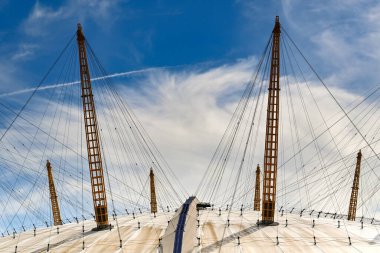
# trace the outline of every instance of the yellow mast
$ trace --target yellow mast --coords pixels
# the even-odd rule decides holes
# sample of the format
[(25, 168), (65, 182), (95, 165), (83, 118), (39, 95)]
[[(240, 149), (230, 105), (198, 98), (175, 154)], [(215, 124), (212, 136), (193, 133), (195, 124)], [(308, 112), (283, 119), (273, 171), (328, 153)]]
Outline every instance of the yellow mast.
[(157, 213), (157, 202), (156, 198), (155, 183), (153, 170), (151, 167), (150, 172), (150, 183), (151, 199), (151, 203), (150, 201), (151, 207), (151, 213)]
[(360, 171), (361, 163), (361, 159), (362, 155), (360, 149), (357, 155), (357, 160), (356, 165), (355, 172), (352, 189), (349, 207), (348, 214), (348, 220), (355, 221), (357, 205), (358, 192), (359, 186)]
[(95, 220), (97, 224), (97, 228), (100, 229), (108, 227), (108, 215), (106, 194), (102, 160), (98, 126), (93, 95), (86, 50), (85, 39), (81, 24), (78, 24), (77, 37), (79, 57), (82, 97), (84, 116), (85, 128), (87, 145), (88, 157), (92, 191), (93, 202), (95, 213)]
[(255, 188), (254, 205), (254, 210), (256, 211), (260, 211), (260, 167), (258, 163), (256, 171), (256, 181)]
[(275, 25), (272, 34), (273, 40), (269, 87), (266, 127), (265, 149), (264, 162), (263, 198), (262, 203), (262, 222), (265, 224), (270, 224), (274, 222), (276, 195), (277, 162), (278, 158), (278, 137), (279, 115), (280, 103), (279, 105), (280, 85), (280, 26), (279, 17), (276, 15)]
[(46, 167), (47, 168), (49, 185), (50, 194), (52, 209), (53, 217), (55, 226), (62, 225), (62, 221), (60, 213), (59, 205), (58, 203), (57, 196), (55, 188), (54, 181), (52, 173), (52, 168), (50, 163), (49, 160), (47, 160)]

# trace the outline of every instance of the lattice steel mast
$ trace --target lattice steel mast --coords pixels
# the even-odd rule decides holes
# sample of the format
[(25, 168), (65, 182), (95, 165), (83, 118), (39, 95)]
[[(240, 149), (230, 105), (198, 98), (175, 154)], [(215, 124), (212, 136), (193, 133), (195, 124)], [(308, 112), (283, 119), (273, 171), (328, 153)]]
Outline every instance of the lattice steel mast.
[(276, 18), (275, 25), (272, 34), (272, 51), (270, 75), (268, 98), (265, 145), (264, 164), (263, 194), (262, 211), (262, 222), (265, 224), (273, 223), (275, 211), (276, 191), (277, 166), (278, 154), (278, 140), (279, 118), (279, 113), (280, 73), (280, 25), (279, 18), (277, 15)]
[(157, 213), (157, 204), (156, 195), (155, 186), (155, 182), (153, 170), (151, 167), (150, 172), (150, 183), (151, 199), (151, 203), (150, 201), (151, 207), (151, 213)]
[(99, 133), (91, 83), (86, 51), (85, 38), (83, 33), (81, 24), (78, 24), (77, 37), (79, 57), (80, 71), (84, 117), (89, 166), (91, 182), (93, 202), (95, 213), (95, 219), (97, 224), (97, 228), (100, 229), (108, 227), (108, 218), (107, 203), (103, 170), (100, 141), (99, 138)]
[(357, 206), (357, 202), (359, 185), (360, 171), (361, 163), (361, 159), (362, 155), (360, 149), (357, 155), (357, 160), (356, 165), (355, 172), (352, 189), (349, 207), (348, 214), (348, 220), (355, 221)]
[(260, 167), (258, 163), (256, 171), (256, 181), (255, 188), (254, 205), (254, 210), (256, 211), (260, 211)]
[(52, 209), (53, 217), (55, 226), (62, 225), (62, 220), (61, 218), (59, 206), (56, 192), (55, 188), (54, 181), (52, 173), (52, 168), (50, 163), (48, 159), (46, 165), (46, 166), (48, 174), (48, 178), (50, 194)]

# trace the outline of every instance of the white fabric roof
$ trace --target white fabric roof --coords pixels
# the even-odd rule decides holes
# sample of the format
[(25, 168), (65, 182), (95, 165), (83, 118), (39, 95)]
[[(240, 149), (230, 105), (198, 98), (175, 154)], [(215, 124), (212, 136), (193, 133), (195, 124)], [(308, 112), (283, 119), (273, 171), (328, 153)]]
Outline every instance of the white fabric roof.
[[(256, 222), (260, 212), (246, 211), (240, 217), (240, 211), (230, 212), (230, 226), (226, 227), (228, 211), (223, 211), (220, 217), (217, 211), (206, 210), (200, 212), (199, 218), (195, 215), (188, 219), (200, 219), (200, 224), (196, 237), (200, 237), (200, 247), (196, 242), (192, 252), (219, 252), (219, 248), (222, 243), (221, 252), (320, 252), (380, 252), (380, 244), (379, 225), (365, 224), (362, 230), (360, 221), (352, 222), (340, 220), (341, 227), (338, 229), (338, 221), (331, 218), (320, 218), (312, 217), (306, 214), (302, 217), (298, 214), (285, 214), (276, 218), (279, 226), (261, 226), (257, 227)], [(14, 240), (12, 235), (0, 239), (0, 252), (14, 252), (17, 244), (17, 252), (46, 252), (48, 244), (50, 244), (50, 252), (99, 252), (103, 253), (112, 252), (158, 252), (159, 239), (164, 235), (170, 219), (175, 213), (159, 213), (156, 218), (149, 214), (138, 215), (134, 220), (131, 215), (118, 217), (120, 235), (122, 239), (122, 250), (120, 246), (118, 231), (115, 220), (110, 221), (115, 227), (111, 230), (92, 232), (91, 229), (96, 226), (94, 221), (87, 221), (59, 226), (59, 234), (57, 234), (57, 227), (37, 228), (37, 235), (33, 237), (33, 230), (17, 234)], [(315, 222), (315, 228), (311, 227), (313, 218)], [(85, 235), (82, 234), (82, 224), (85, 229)], [(348, 237), (351, 238), (352, 245), (350, 247)], [(85, 244), (85, 250), (82, 250), (83, 240)], [(289, 226), (285, 227), (286, 218)], [(314, 245), (314, 235), (316, 239), (316, 245)], [(140, 221), (141, 229), (137, 228)], [(238, 242), (238, 235), (240, 239), (240, 246)], [(277, 236), (279, 241), (277, 246)]]

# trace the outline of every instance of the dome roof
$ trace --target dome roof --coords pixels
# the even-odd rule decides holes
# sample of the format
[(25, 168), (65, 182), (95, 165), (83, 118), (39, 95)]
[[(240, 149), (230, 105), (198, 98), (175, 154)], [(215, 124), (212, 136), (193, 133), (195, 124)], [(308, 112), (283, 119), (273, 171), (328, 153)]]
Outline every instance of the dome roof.
[[(345, 220), (334, 219), (323, 215), (319, 218), (305, 214), (301, 217), (294, 213), (275, 216), (278, 225), (268, 226), (257, 225), (257, 220), (261, 213), (254, 211), (244, 211), (242, 216), (239, 211), (230, 211), (222, 210), (220, 217), (218, 210), (199, 210), (199, 216), (190, 213), (186, 224), (190, 224), (191, 219), (196, 225), (199, 218), (199, 226), (193, 240), (193, 252), (218, 252), (221, 245), (221, 252), (344, 252), (358, 251), (363, 252), (379, 252), (380, 246), (379, 225), (369, 224), (364, 223), (362, 229), (360, 221), (353, 222)], [(110, 230), (91, 231), (96, 225), (94, 221), (87, 220), (83, 222), (66, 224), (58, 227), (37, 228), (35, 237), (33, 230), (10, 236), (0, 238), (0, 252), (13, 251), (17, 244), (17, 252), (46, 252), (48, 248), (52, 252), (81, 252), (84, 243), (85, 251), (94, 253), (99, 252), (104, 253), (113, 252), (158, 252), (161, 240), (168, 228), (169, 222), (178, 212), (158, 213), (155, 218), (152, 214), (137, 215), (134, 220), (132, 215), (118, 216), (118, 226), (115, 220), (110, 221), (114, 227)], [(119, 233), (122, 240), (123, 251), (120, 248)], [(84, 233), (81, 232), (84, 225)], [(314, 246), (314, 236), (316, 244)], [(164, 247), (162, 252), (166, 252)]]

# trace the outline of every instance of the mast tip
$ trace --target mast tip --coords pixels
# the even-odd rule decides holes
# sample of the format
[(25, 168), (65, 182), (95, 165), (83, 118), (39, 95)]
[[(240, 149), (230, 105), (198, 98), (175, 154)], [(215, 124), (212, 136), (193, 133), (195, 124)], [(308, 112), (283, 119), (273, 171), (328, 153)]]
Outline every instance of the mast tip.
[(273, 32), (280, 33), (281, 31), (280, 32), (280, 27), (279, 16), (276, 16), (274, 28)]

